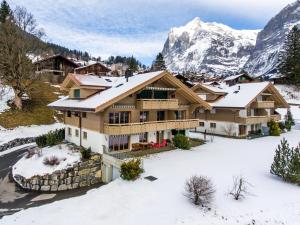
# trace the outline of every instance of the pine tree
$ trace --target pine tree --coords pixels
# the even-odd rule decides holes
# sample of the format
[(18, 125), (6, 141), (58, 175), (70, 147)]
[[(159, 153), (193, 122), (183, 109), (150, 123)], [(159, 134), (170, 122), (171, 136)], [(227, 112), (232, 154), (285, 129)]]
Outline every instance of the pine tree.
[(269, 129), (269, 134), (272, 136), (280, 136), (281, 131), (279, 125), (276, 121), (272, 120), (268, 123)]
[(293, 116), (290, 110), (291, 109), (288, 109), (286, 117), (286, 121), (288, 121), (291, 125), (292, 126), (296, 125), (295, 124), (295, 120), (294, 122)]
[(300, 151), (299, 147), (295, 148), (292, 148), (291, 151), (291, 156), (289, 164), (287, 168), (287, 176), (286, 180), (293, 183), (300, 183)]
[(163, 55), (161, 54), (163, 53), (159, 53), (156, 57), (155, 61), (153, 62), (151, 70), (154, 71), (166, 70), (166, 67)]
[(288, 143), (286, 139), (282, 139), (280, 144), (277, 148), (275, 153), (274, 160), (271, 166), (271, 174), (276, 175), (286, 180), (288, 179), (288, 171), (289, 163), (291, 159), (291, 150)]
[(287, 83), (292, 84), (300, 85), (300, 29), (296, 26), (295, 25), (288, 35), (284, 45), (283, 51), (281, 53), (279, 57), (279, 62), (278, 69), (280, 73), (286, 76)]
[(0, 22), (3, 23), (6, 21), (7, 17), (11, 14), (11, 10), (8, 4), (5, 0), (4, 0), (1, 2), (0, 11)]
[(133, 72), (139, 71), (138, 70), (138, 62), (133, 56), (129, 58), (128, 63), (128, 69), (129, 69)]

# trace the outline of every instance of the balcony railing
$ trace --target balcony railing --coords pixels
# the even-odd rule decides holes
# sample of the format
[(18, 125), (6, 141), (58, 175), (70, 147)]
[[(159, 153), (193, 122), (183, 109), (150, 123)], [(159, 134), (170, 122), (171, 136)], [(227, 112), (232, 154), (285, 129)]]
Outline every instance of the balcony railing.
[(104, 133), (110, 135), (121, 135), (136, 134), (148, 132), (152, 132), (165, 130), (178, 129), (190, 129), (195, 128), (199, 126), (199, 120), (197, 119), (190, 119), (186, 120), (171, 120), (159, 121), (155, 121), (140, 123), (117, 124), (104, 124)]
[(274, 101), (258, 101), (254, 103), (254, 107), (256, 108), (263, 109), (274, 108), (275, 106)]
[(179, 105), (178, 103), (178, 99), (139, 99), (141, 100), (137, 100), (137, 108), (141, 110), (146, 110), (163, 109), (178, 109)]
[(277, 121), (281, 119), (281, 116), (277, 114), (276, 115), (266, 116), (253, 116), (242, 118), (244, 117), (239, 117), (237, 118), (237, 122), (243, 124), (253, 124), (266, 123), (273, 119), (273, 120)]

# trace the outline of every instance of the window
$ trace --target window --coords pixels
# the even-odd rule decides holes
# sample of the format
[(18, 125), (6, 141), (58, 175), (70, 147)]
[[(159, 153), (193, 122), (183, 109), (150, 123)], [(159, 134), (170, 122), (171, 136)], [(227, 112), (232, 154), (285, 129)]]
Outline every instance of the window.
[(209, 112), (212, 114), (216, 114), (216, 109), (213, 109)]
[(109, 149), (110, 151), (114, 151), (127, 150), (129, 147), (129, 136), (124, 135), (121, 135), (117, 136), (110, 136), (109, 139)]
[(78, 137), (79, 135), (79, 130), (77, 128), (75, 131), (75, 136)]
[(145, 122), (149, 121), (149, 112), (147, 111), (141, 111), (140, 114), (140, 122)]
[(72, 134), (72, 129), (70, 128), (68, 128), (68, 135), (71, 136)]
[(160, 121), (165, 120), (165, 111), (157, 111), (157, 121)]
[(75, 117), (79, 117), (80, 115), (80, 113), (78, 112), (76, 112), (74, 113)]
[(112, 124), (124, 124), (129, 123), (129, 112), (112, 112), (110, 113), (109, 114), (109, 123)]
[(82, 118), (86, 118), (87, 115), (86, 112), (82, 112)]
[(83, 139), (85, 139), (86, 141), (87, 137), (87, 132), (84, 131), (83, 134)]
[(216, 128), (216, 123), (210, 123), (210, 128)]
[(147, 132), (145, 133), (141, 133), (139, 136), (139, 142), (143, 142), (147, 143), (148, 141), (148, 133)]
[(74, 92), (74, 98), (80, 98), (80, 89), (75, 89)]
[(152, 99), (152, 91), (150, 90), (145, 90), (141, 91), (138, 95), (137, 93), (137, 99)]
[(71, 111), (67, 111), (67, 117), (71, 117)]
[(203, 122), (199, 122), (199, 126), (202, 127), (206, 126), (205, 125), (205, 123)]
[(175, 116), (176, 120), (180, 120), (184, 119), (184, 111), (175, 111)]

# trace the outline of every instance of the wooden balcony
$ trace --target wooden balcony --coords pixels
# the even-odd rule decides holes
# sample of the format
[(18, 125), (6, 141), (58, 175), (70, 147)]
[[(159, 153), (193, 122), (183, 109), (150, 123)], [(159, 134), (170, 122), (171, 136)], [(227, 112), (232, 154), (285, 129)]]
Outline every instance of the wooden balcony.
[(104, 124), (104, 133), (110, 135), (122, 135), (137, 134), (147, 132), (152, 132), (165, 130), (178, 129), (190, 129), (195, 128), (199, 126), (199, 120), (197, 119), (191, 119), (187, 120), (171, 120), (159, 121), (155, 121), (140, 123), (117, 124)]
[(141, 100), (137, 100), (137, 108), (141, 110), (147, 110), (164, 109), (178, 109), (179, 105), (178, 103), (178, 99), (139, 99)]
[(274, 101), (256, 101), (258, 102), (254, 102), (254, 106), (252, 107), (260, 109), (265, 109), (274, 108), (275, 106)]
[(243, 124), (252, 124), (267, 123), (271, 120), (273, 119), (273, 120), (277, 121), (281, 119), (281, 116), (279, 115), (272, 115), (270, 116), (253, 116), (242, 118), (244, 117), (239, 117), (237, 118), (237, 122)]

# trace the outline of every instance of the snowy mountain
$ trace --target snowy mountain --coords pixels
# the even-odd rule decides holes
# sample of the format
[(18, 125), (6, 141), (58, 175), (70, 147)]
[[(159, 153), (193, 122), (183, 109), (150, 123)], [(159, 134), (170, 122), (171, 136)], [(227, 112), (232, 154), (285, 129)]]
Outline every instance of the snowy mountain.
[(175, 71), (181, 71), (185, 70), (221, 75), (231, 74), (241, 69), (250, 57), (250, 53), (254, 48), (258, 30), (236, 30), (222, 24), (214, 23), (207, 23), (202, 21), (197, 17), (184, 26), (176, 28), (172, 28), (169, 34), (163, 49), (163, 53), (168, 69)]
[(300, 1), (298, 1), (285, 7), (282, 11), (270, 20), (263, 30), (259, 33), (257, 38), (256, 45), (252, 54), (245, 66), (245, 68), (250, 74), (257, 75), (263, 75), (273, 73), (275, 69), (278, 62), (278, 54), (282, 48), (287, 34), (291, 30), (294, 25), (300, 25)]

